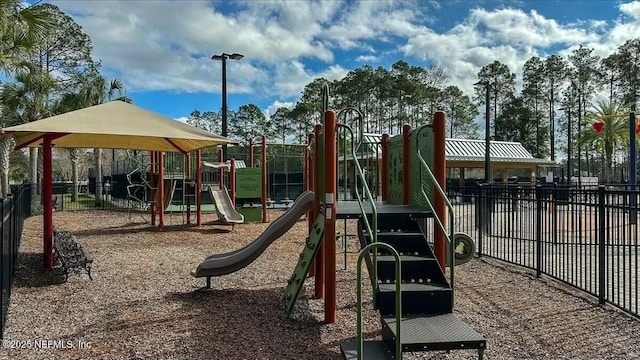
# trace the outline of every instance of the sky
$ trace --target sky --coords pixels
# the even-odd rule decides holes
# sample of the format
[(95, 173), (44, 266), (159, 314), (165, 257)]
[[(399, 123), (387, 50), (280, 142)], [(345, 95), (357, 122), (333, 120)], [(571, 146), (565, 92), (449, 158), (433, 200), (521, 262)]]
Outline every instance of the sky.
[(480, 68), (496, 60), (508, 65), (521, 78), (522, 66), (531, 56), (566, 55), (581, 45), (594, 48), (596, 55), (607, 56), (628, 39), (640, 36), (640, 1), (588, 0), (536, 0), (522, 1), (492, 0), (342, 1), (260, 0), (248, 1), (158, 0), (49, 0), (73, 18), (92, 39), (94, 59), (102, 61), (104, 75), (122, 80), (135, 104), (172, 118), (185, 120), (193, 110), (218, 111), (221, 107), (222, 70), (220, 61), (211, 60), (212, 55), (224, 53), (241, 53), (244, 59), (227, 61), (228, 107), (233, 110), (244, 104), (256, 104), (268, 116), (281, 106), (292, 107), (299, 98), (304, 86), (316, 78), (340, 79), (349, 71), (364, 65), (389, 67), (401, 59), (414, 66), (439, 66), (448, 73), (448, 85), (458, 86), (470, 96)]

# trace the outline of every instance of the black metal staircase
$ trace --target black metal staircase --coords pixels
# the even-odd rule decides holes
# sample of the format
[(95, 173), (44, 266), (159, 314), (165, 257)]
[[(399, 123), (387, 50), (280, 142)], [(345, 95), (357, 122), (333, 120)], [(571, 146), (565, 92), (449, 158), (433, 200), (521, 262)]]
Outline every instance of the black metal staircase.
[[(377, 241), (388, 244), (395, 249), (400, 256), (401, 264), (401, 305), (402, 312), (400, 340), (402, 352), (466, 349), (477, 349), (479, 357), (482, 360), (487, 341), (479, 334), (453, 314), (453, 293), (450, 285), (436, 258), (432, 249), (416, 220), (406, 216), (400, 217), (395, 214), (378, 215), (378, 226)], [(397, 334), (395, 311), (395, 286), (394, 257), (383, 248), (379, 248), (374, 256), (370, 253), (365, 259), (370, 275), (377, 274), (377, 278), (371, 282), (377, 282), (376, 303), (381, 314), (382, 330), (382, 341), (366, 341), (363, 345), (363, 359), (394, 359), (395, 341)], [(341, 351), (345, 359), (357, 359), (356, 341), (341, 343)], [(363, 229), (361, 218), (358, 228), (360, 242), (363, 248), (371, 243), (371, 239)], [(378, 270), (373, 272), (374, 259)]]

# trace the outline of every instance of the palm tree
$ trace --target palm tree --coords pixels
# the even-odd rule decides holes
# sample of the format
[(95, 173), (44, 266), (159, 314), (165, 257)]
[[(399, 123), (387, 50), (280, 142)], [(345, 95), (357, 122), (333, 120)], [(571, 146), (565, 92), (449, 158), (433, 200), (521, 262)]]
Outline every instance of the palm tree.
[[(57, 101), (53, 108), (52, 113), (56, 115), (76, 110), (82, 108), (82, 100), (78, 94), (74, 93), (69, 93), (67, 94), (63, 94)], [(69, 159), (72, 165), (72, 179), (73, 185), (71, 202), (78, 202), (78, 180), (79, 182), (78, 174), (79, 148), (69, 148), (65, 150), (68, 152)]]
[[(94, 64), (81, 79), (80, 88), (78, 95), (78, 104), (79, 108), (97, 105), (110, 101), (119, 100), (119, 101), (132, 102), (129, 98), (123, 95), (126, 89), (122, 81), (118, 79), (113, 79), (108, 82), (105, 77), (98, 72), (99, 64)], [(96, 175), (96, 206), (102, 206), (102, 149), (96, 147), (94, 150)]]
[[(34, 45), (46, 37), (47, 33), (56, 25), (51, 15), (40, 8), (31, 6), (24, 8), (20, 8), (20, 2), (15, 0), (0, 0), (0, 70), (7, 74), (15, 72), (23, 60), (27, 58)], [(0, 134), (0, 194), (4, 199), (9, 191), (9, 160), (13, 145), (13, 136)], [(12, 85), (3, 85), (0, 89), (3, 93), (7, 90), (7, 96), (11, 99), (9, 104), (5, 104), (5, 100), (0, 100), (0, 117), (2, 126), (9, 125), (23, 115), (15, 112), (21, 107), (11, 101), (18, 100), (12, 97), (20, 92), (18, 83)], [(19, 74), (24, 80), (25, 74)], [(21, 69), (26, 72), (30, 69)]]
[(54, 19), (45, 11), (42, 8), (33, 6), (22, 8), (19, 1), (15, 0), (0, 0), (0, 69), (6, 72), (12, 72), (16, 65), (26, 58), (31, 50), (34, 44), (45, 38), (47, 34), (55, 25)]
[[(50, 101), (49, 94), (56, 88), (56, 82), (49, 73), (41, 71), (37, 66), (30, 66), (28, 64), (17, 69), (15, 75), (15, 82), (2, 85), (0, 89), (0, 102), (2, 104), (4, 112), (3, 119), (4, 125), (13, 125), (35, 121), (48, 116)], [(30, 172), (29, 177), (32, 190), (32, 194), (36, 194), (37, 189), (38, 169), (38, 148), (30, 148)], [(2, 170), (3, 182), (8, 173), (8, 166)], [(8, 156), (10, 152), (3, 146), (1, 150), (7, 152), (1, 157)], [(3, 193), (7, 187), (3, 185)], [(3, 161), (0, 165), (5, 165)]]
[(629, 133), (628, 116), (612, 117), (612, 115), (621, 115), (628, 111), (628, 107), (609, 102), (602, 101), (598, 101), (591, 111), (587, 112), (587, 119), (591, 119), (594, 122), (604, 122), (603, 131), (597, 132), (590, 128), (586, 128), (581, 131), (580, 138), (577, 145), (583, 146), (585, 145), (590, 146), (595, 150), (604, 153), (605, 175), (605, 181), (610, 181), (614, 149), (629, 142)]

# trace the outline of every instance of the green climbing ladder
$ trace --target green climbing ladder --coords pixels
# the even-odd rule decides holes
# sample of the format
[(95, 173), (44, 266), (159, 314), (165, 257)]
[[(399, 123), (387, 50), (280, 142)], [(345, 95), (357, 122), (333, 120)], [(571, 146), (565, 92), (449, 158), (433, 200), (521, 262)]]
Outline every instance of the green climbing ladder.
[(313, 226), (308, 239), (307, 240), (304, 249), (300, 255), (299, 260), (285, 290), (286, 311), (288, 316), (290, 315), (294, 307), (296, 301), (303, 286), (311, 265), (318, 251), (320, 243), (323, 239), (324, 225), (324, 217), (322, 214), (316, 218), (316, 221)]

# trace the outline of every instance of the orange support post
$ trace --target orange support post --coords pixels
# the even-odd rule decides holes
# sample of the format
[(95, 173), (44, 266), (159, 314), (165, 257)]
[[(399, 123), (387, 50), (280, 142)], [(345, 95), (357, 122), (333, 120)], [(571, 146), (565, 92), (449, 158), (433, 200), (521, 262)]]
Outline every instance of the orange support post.
[(249, 163), (247, 167), (253, 168), (254, 166), (254, 159), (253, 142), (253, 138), (252, 138), (250, 139), (249, 140)]
[(164, 210), (165, 212), (164, 205), (164, 152), (158, 152), (158, 184), (157, 189), (158, 187), (158, 202), (157, 202), (159, 217), (159, 227), (161, 230), (164, 226)]
[[(219, 169), (219, 189), (222, 190), (224, 185), (223, 177), (224, 173), (224, 171), (221, 167), (221, 169)], [(218, 152), (219, 162), (223, 162), (223, 154), (222, 149), (218, 149)]]
[(233, 204), (234, 208), (236, 204), (235, 191), (236, 173), (235, 171), (236, 167), (235, 160), (233, 157), (230, 161), (229, 186), (230, 187), (229, 192), (232, 204)]
[[(186, 196), (187, 184), (183, 183), (183, 192), (185, 192), (185, 195), (183, 195), (183, 199), (185, 199), (186, 203), (187, 224), (191, 224), (191, 197), (187, 195)], [(191, 160), (190, 153), (186, 153), (185, 155), (184, 153), (186, 165), (185, 170), (185, 176), (182, 178), (185, 180), (190, 177), (191, 171)], [(191, 184), (191, 183), (188, 185), (190, 188)]]
[(336, 296), (336, 243), (335, 239), (336, 217), (337, 185), (337, 176), (336, 172), (337, 166), (336, 137), (337, 119), (335, 111), (327, 111), (325, 114), (325, 146), (324, 150), (325, 156), (325, 199), (324, 203), (325, 209), (324, 241), (325, 263), (325, 323), (335, 323), (337, 315), (336, 306), (337, 301)]
[[(43, 180), (42, 184), (43, 208), (43, 228), (44, 232), (43, 237), (43, 258), (44, 268), (48, 270), (52, 270), (54, 265), (53, 254), (53, 222), (52, 218), (53, 210), (52, 185), (53, 185), (52, 168), (52, 140), (51, 135), (45, 135), (42, 147), (43, 155)], [(96, 181), (101, 181), (100, 179), (96, 179)], [(13, 270), (7, 267), (9, 271)], [(15, 250), (17, 254), (18, 249)]]
[[(314, 137), (313, 133), (308, 134), (307, 141), (307, 145), (308, 145), (305, 149), (305, 186), (306, 190), (314, 191), (313, 172), (313, 164), (314, 162), (311, 156), (311, 152), (309, 147), (314, 143)], [(308, 214), (308, 233), (310, 236), (313, 225), (315, 221), (314, 210), (312, 209)], [(315, 269), (316, 265), (314, 259), (309, 269), (309, 276), (311, 277), (315, 276)]]
[[(262, 166), (261, 170), (262, 180), (262, 222), (264, 223), (268, 222), (267, 205), (266, 198), (267, 200), (267, 155), (266, 136), (262, 136), (261, 153), (261, 158)], [(251, 155), (251, 166), (253, 166), (253, 149), (250, 153)]]
[[(434, 160), (433, 173), (438, 183), (446, 194), (446, 164), (445, 153), (446, 121), (444, 112), (438, 110), (434, 115), (432, 126), (434, 137)], [(446, 248), (445, 235), (440, 229), (436, 227), (436, 231), (434, 237), (434, 248), (436, 257), (444, 272), (446, 262)], [(434, 201), (435, 210), (437, 215), (443, 224), (447, 224), (447, 210), (444, 201), (440, 196), (436, 195)]]
[(388, 143), (390, 138), (389, 134), (382, 134), (381, 145), (382, 166), (381, 173), (381, 193), (382, 201), (388, 201), (389, 181), (390, 183), (389, 174), (389, 168), (388, 147)]
[(412, 129), (411, 125), (405, 124), (402, 129), (403, 133), (402, 154), (402, 177), (403, 205), (409, 205), (410, 201), (410, 184), (411, 174), (410, 165), (411, 161), (410, 142), (410, 136)]
[[(320, 196), (319, 191), (320, 165), (318, 160), (319, 158), (319, 141), (322, 130), (322, 124), (315, 124), (315, 133), (314, 152), (316, 161), (314, 161), (314, 189), (315, 193), (314, 210), (315, 217), (320, 216)], [(321, 240), (315, 260), (315, 298), (324, 298), (324, 241)]]
[(156, 209), (154, 201), (155, 199), (157, 183), (155, 178), (156, 168), (156, 152), (151, 150), (150, 155), (150, 178), (151, 190), (150, 188), (151, 204), (150, 208), (151, 216), (151, 225), (155, 227), (156, 221)]
[(202, 222), (201, 206), (202, 204), (201, 192), (202, 186), (202, 166), (201, 153), (201, 149), (198, 149), (196, 155), (196, 168), (197, 166), (196, 175), (196, 192), (197, 214), (197, 226), (201, 226)]

